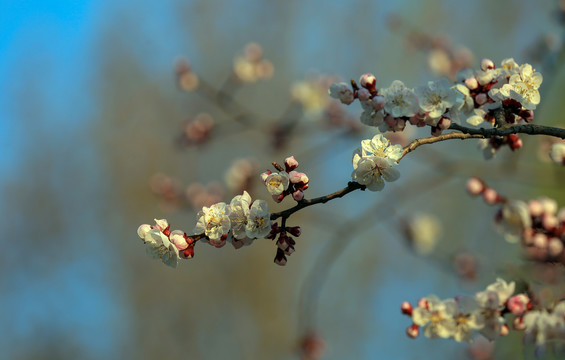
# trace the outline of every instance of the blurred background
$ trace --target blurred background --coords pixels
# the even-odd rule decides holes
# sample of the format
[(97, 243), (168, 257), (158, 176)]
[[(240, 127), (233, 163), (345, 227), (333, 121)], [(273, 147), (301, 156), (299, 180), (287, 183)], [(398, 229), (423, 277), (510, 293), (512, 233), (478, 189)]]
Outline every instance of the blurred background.
[[(506, 243), (491, 223), (496, 210), (465, 194), (465, 180), (477, 174), (506, 196), (525, 200), (544, 194), (563, 202), (563, 171), (550, 163), (543, 139), (524, 138), (525, 146), (518, 154), (503, 150), (493, 161), (485, 162), (474, 141), (444, 143), (419, 148), (400, 163), (401, 179), (379, 193), (361, 192), (296, 213), (286, 224), (303, 227), (295, 251), (284, 268), (274, 264), (275, 246), (271, 240), (258, 240), (251, 246), (236, 250), (230, 244), (220, 249), (198, 243), (195, 257), (172, 269), (148, 258), (135, 230), (140, 224), (166, 217), (173, 228), (191, 232), (201, 205), (229, 200), (244, 188), (255, 198), (269, 198), (257, 175), (293, 154), (311, 181), (306, 198), (321, 196), (344, 187), (350, 179), (352, 151), (377, 131), (359, 124), (360, 107), (338, 105), (325, 95), (331, 82), (373, 72), (379, 88), (399, 78), (412, 88), (439, 76), (451, 77), (463, 66), (477, 67), (482, 57), (533, 63), (543, 74), (542, 101), (536, 112), (536, 123), (564, 126), (562, 33), (563, 3), (555, 0), (531, 1), (269, 1), (244, 0), (230, 1), (21, 1), (1, 0), (0, 5), (0, 45), (1, 215), (6, 227), (0, 241), (0, 359), (277, 359), (312, 358), (343, 359), (522, 358), (533, 350), (522, 346), (520, 336), (508, 336), (491, 345), (479, 342), (480, 354), (473, 353), (468, 344), (422, 338), (412, 341), (404, 333), (411, 320), (400, 315), (399, 304), (433, 293), (443, 298), (478, 292), (498, 277), (562, 280), (562, 275), (521, 262), (519, 246)], [(428, 245), (416, 245), (406, 226), (423, 214), (434, 219)], [(292, 199), (280, 203), (268, 202), (274, 212), (292, 206)], [(407, 132), (410, 137), (430, 136), (427, 130)]]

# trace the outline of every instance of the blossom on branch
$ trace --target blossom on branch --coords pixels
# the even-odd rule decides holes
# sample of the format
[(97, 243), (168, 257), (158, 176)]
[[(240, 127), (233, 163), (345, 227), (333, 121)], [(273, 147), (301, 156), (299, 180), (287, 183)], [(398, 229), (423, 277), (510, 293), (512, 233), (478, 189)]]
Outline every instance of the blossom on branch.
[(366, 186), (371, 191), (381, 191), (384, 187), (384, 181), (392, 182), (397, 180), (400, 176), (399, 171), (393, 168), (402, 155), (402, 147), (399, 145), (391, 145), (390, 141), (381, 134), (377, 134), (371, 139), (363, 140), (361, 143), (363, 148), (355, 150), (352, 161), (354, 170), (352, 174), (353, 181)]

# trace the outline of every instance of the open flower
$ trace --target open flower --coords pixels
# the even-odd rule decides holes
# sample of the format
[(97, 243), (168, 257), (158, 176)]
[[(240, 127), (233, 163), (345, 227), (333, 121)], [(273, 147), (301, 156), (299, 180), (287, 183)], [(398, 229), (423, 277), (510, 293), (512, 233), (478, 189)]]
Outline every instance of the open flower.
[(506, 240), (511, 243), (515, 243), (521, 238), (523, 231), (531, 226), (531, 219), (527, 204), (525, 202), (517, 200), (513, 200), (504, 205), (501, 211), (501, 216), (498, 222), (499, 230), (503, 233)]
[(266, 236), (270, 233), (271, 229), (271, 224), (270, 215), (267, 202), (263, 200), (255, 200), (249, 210), (247, 222), (245, 228), (245, 232), (248, 238), (262, 238)]
[(352, 161), (354, 169), (352, 176), (353, 181), (365, 186), (372, 191), (381, 191), (384, 187), (384, 181), (392, 182), (397, 180), (401, 174), (397, 170), (393, 168), (402, 155), (402, 147), (399, 145), (392, 146), (389, 140), (385, 138), (382, 134), (377, 134), (371, 140), (367, 139), (362, 141), (362, 149), (357, 149), (354, 153)]
[(272, 195), (277, 196), (281, 194), (288, 189), (289, 185), (289, 175), (285, 171), (278, 173), (272, 173), (268, 175), (265, 179), (265, 184), (269, 193)]
[(386, 101), (384, 108), (385, 111), (395, 117), (404, 117), (402, 116), (410, 117), (416, 114), (419, 110), (418, 101), (413, 89), (407, 88), (404, 83), (398, 80), (392, 82), (389, 88), (381, 89), (380, 93), (385, 97)]
[(251, 203), (251, 197), (245, 190), (243, 195), (238, 195), (234, 197), (231, 201), (230, 206), (231, 211), (229, 216), (231, 223), (232, 234), (235, 239), (239, 240), (247, 238), (246, 231), (246, 226), (248, 218), (249, 210)]
[(384, 180), (391, 182), (395, 181), (401, 176), (397, 169), (392, 168), (393, 163), (385, 158), (376, 156), (362, 157), (357, 153), (354, 154), (353, 163), (354, 170), (352, 173), (352, 177), (353, 181), (366, 186), (371, 191), (381, 191), (384, 187)]
[(163, 263), (174, 268), (178, 266), (179, 255), (177, 247), (171, 242), (167, 236), (162, 233), (159, 229), (155, 228), (146, 233), (145, 236), (144, 241), (146, 245), (146, 251), (147, 255), (153, 259), (161, 259)]
[(456, 330), (456, 322), (454, 317), (457, 310), (457, 303), (452, 299), (442, 301), (434, 295), (423, 298), (419, 302), (419, 306), (414, 309), (412, 313), (412, 321), (417, 325), (424, 326), (424, 336), (431, 338), (448, 338), (454, 335)]
[(397, 163), (403, 153), (402, 147), (399, 145), (391, 145), (391, 142), (381, 134), (377, 134), (371, 139), (361, 140), (362, 148), (362, 156), (375, 156), (387, 159)]
[(229, 206), (222, 202), (219, 203), (214, 204), (210, 207), (204, 207), (198, 214), (199, 218), (194, 230), (194, 234), (201, 234), (203, 233), (212, 240), (218, 240), (231, 229), (231, 223), (229, 218), (230, 210)]
[(424, 112), (428, 113), (428, 116), (433, 119), (439, 119), (444, 114), (446, 110), (452, 107), (456, 103), (458, 93), (451, 87), (449, 80), (443, 78), (437, 81), (429, 81), (427, 85), (419, 87), (414, 91), (418, 97), (420, 107)]

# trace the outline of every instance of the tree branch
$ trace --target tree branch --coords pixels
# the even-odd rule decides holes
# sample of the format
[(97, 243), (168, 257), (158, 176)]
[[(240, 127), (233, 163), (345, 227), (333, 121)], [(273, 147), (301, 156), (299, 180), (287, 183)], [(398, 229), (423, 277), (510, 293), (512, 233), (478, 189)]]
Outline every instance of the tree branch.
[(565, 140), (565, 129), (540, 125), (530, 124), (518, 125), (506, 127), (488, 129), (482, 128), (469, 128), (453, 123), (452, 123), (449, 129), (459, 131), (466, 134), (477, 135), (481, 135), (486, 138), (496, 136), (504, 136), (521, 133), (532, 135), (545, 135), (557, 137)]
[(303, 199), (295, 206), (291, 208), (276, 213), (272, 213), (270, 219), (274, 220), (280, 217), (284, 220), (294, 213), (306, 207), (321, 203), (325, 203), (336, 198), (341, 198), (349, 193), (359, 189), (365, 190), (366, 186), (350, 181), (346, 187), (335, 192), (327, 195), (312, 199), (308, 200)]

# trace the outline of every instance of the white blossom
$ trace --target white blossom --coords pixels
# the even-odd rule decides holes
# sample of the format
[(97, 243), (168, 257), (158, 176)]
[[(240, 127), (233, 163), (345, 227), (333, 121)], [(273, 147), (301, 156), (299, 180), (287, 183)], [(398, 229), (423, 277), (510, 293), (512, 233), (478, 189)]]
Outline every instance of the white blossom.
[(239, 240), (247, 238), (245, 229), (246, 227), (249, 211), (251, 204), (251, 197), (245, 190), (243, 195), (238, 195), (234, 197), (231, 201), (230, 206), (230, 213), (229, 217), (231, 222), (231, 226), (232, 232), (234, 238)]
[(551, 314), (546, 309), (529, 311), (524, 315), (523, 319), (525, 327), (524, 332), (524, 343), (529, 344), (536, 344), (538, 351), (543, 350), (547, 343), (551, 341), (558, 341), (563, 342), (565, 339), (565, 321), (562, 312), (557, 311), (557, 306)]
[(424, 336), (431, 338), (448, 338), (454, 335), (456, 331), (456, 322), (454, 317), (457, 311), (457, 304), (453, 299), (449, 299), (442, 301), (434, 295), (423, 298), (419, 303), (424, 304), (424, 306), (419, 306), (414, 309), (412, 313), (412, 321), (417, 325), (424, 326)]
[(159, 229), (155, 228), (150, 231), (146, 234), (144, 239), (146, 246), (146, 251), (147, 255), (153, 259), (161, 259), (163, 263), (174, 268), (176, 268), (178, 264), (179, 256), (177, 248), (174, 244), (170, 242), (168, 237), (162, 233)]
[(521, 238), (523, 231), (531, 226), (531, 219), (528, 206), (525, 202), (517, 200), (512, 200), (503, 206), (501, 210), (502, 216), (498, 224), (499, 231), (503, 233), (506, 240), (511, 243), (516, 243)]
[(347, 83), (341, 82), (343, 83), (335, 83), (331, 85), (328, 91), (329, 95), (333, 98), (338, 99), (344, 104), (349, 105), (354, 101), (354, 96), (353, 92), (350, 87)]
[(270, 233), (271, 229), (271, 224), (270, 215), (267, 202), (263, 200), (255, 200), (252, 205), (250, 209), (248, 214), (248, 218), (245, 230), (247, 237), (252, 238), (262, 238), (266, 236)]
[(549, 153), (551, 160), (560, 165), (564, 165), (565, 163), (565, 143), (559, 142), (555, 142), (551, 147), (550, 154)]
[(504, 319), (501, 315), (501, 311), (504, 307), (505, 303), (514, 292), (515, 288), (515, 283), (513, 282), (508, 283), (501, 278), (497, 278), (496, 282), (487, 286), (486, 290), (478, 293), (475, 296), (478, 305), (481, 309), (481, 314), (484, 321), (484, 327), (480, 330), (481, 334), (488, 338), (489, 340), (493, 340), (500, 335), (502, 327), (505, 323)]
[(426, 112), (431, 119), (439, 119), (444, 114), (446, 110), (452, 107), (455, 103), (457, 99), (457, 92), (452, 87), (452, 85), (449, 80), (443, 78), (436, 81), (429, 81), (427, 85), (416, 88), (415, 92), (419, 101), (419, 105), (423, 112)]
[(361, 153), (363, 157), (370, 156), (375, 156), (387, 159), (397, 163), (400, 158), (402, 157), (403, 151), (402, 147), (399, 145), (392, 145), (390, 141), (385, 137), (381, 134), (377, 134), (371, 139), (361, 140), (362, 149), (362, 153)]
[(407, 88), (399, 79), (392, 82), (389, 88), (381, 89), (380, 94), (385, 97), (386, 101), (384, 108), (385, 111), (395, 117), (404, 117), (402, 116), (410, 117), (416, 114), (419, 109), (418, 100), (413, 89)]
[(381, 134), (377, 134), (371, 139), (362, 140), (362, 149), (357, 149), (354, 153), (352, 161), (354, 169), (352, 173), (352, 179), (362, 185), (366, 185), (368, 190), (375, 191), (381, 191), (384, 187), (384, 180), (391, 182), (397, 180), (400, 175), (398, 171), (393, 168), (401, 157), (403, 152), (401, 145), (391, 145), (390, 141)]
[(396, 169), (392, 168), (393, 162), (381, 157), (375, 156), (365, 157), (361, 157), (359, 153), (355, 153), (353, 160), (354, 171), (352, 173), (352, 180), (360, 184), (367, 186), (367, 189), (371, 191), (381, 191), (384, 187), (384, 180), (391, 182), (395, 181), (399, 178), (400, 174)]
[(269, 193), (272, 195), (278, 196), (288, 189), (289, 185), (289, 175), (285, 171), (278, 173), (273, 173), (267, 176), (265, 180), (265, 184)]
[(460, 123), (467, 119), (473, 114), (474, 106), (474, 101), (470, 94), (468, 87), (462, 84), (457, 84), (451, 88), (456, 92), (455, 102), (449, 111), (449, 116), (452, 121)]
[(454, 317), (456, 324), (456, 328), (452, 337), (458, 342), (463, 341), (472, 342), (472, 336), (474, 331), (484, 328), (484, 320), (476, 300), (471, 297), (461, 297), (456, 299), (457, 305), (458, 305), (457, 312)]
[(201, 234), (203, 233), (212, 240), (219, 240), (224, 234), (228, 233), (231, 227), (230, 218), (229, 220), (230, 208), (225, 203), (222, 202), (214, 204), (210, 207), (203, 207), (203, 210), (198, 213), (199, 218), (194, 230), (194, 234)]

